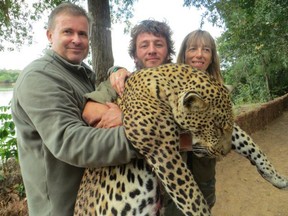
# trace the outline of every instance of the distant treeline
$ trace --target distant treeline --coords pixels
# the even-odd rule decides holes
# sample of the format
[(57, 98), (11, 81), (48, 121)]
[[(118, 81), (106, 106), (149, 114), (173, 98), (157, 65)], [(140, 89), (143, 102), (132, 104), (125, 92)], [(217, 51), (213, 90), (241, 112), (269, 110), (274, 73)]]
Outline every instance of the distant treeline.
[(7, 84), (11, 83), (15, 83), (18, 77), (20, 72), (22, 71), (18, 70), (14, 70), (0, 69), (0, 83), (4, 83)]

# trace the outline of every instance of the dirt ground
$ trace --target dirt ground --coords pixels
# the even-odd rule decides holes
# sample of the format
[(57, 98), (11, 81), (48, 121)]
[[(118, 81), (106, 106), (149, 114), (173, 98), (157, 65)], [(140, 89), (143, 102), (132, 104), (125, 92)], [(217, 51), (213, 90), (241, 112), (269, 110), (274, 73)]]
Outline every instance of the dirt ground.
[[(212, 212), (214, 216), (288, 216), (288, 190), (279, 190), (262, 178), (258, 173), (255, 166), (252, 166), (248, 160), (240, 156), (237, 153), (233, 152), (217, 164), (217, 172), (216, 177), (217, 181), (216, 186), (216, 192), (217, 200)], [(258, 144), (268, 157), (278, 172), (284, 176), (288, 176), (288, 121), (288, 111), (285, 111), (282, 116), (273, 121), (263, 130), (255, 132), (251, 135), (254, 141)]]

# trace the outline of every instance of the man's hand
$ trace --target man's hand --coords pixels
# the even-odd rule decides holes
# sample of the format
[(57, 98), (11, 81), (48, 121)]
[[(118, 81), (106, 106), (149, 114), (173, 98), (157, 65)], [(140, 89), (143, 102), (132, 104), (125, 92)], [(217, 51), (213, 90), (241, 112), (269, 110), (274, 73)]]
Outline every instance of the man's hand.
[(113, 103), (106, 103), (108, 110), (103, 114), (101, 119), (97, 125), (95, 126), (98, 128), (110, 128), (123, 125), (122, 124), (122, 112), (119, 107), (119, 106)]
[(124, 68), (122, 68), (114, 72), (110, 75), (110, 82), (112, 86), (120, 97), (121, 97), (124, 91), (124, 85), (125, 81), (132, 73), (128, 71)]
[(82, 115), (83, 120), (89, 125), (93, 127), (95, 127), (100, 121), (105, 112), (107, 112), (109, 108), (106, 104), (101, 104), (97, 102), (91, 101), (87, 101), (87, 102), (84, 108)]

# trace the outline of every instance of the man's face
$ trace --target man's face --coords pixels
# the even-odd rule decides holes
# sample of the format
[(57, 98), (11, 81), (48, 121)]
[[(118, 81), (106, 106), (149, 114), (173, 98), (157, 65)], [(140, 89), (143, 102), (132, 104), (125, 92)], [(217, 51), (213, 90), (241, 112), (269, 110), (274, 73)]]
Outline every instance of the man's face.
[(73, 16), (65, 14), (60, 14), (55, 20), (55, 25), (53, 29), (47, 30), (47, 37), (51, 44), (53, 50), (58, 54), (69, 62), (73, 64), (79, 64), (87, 57), (89, 48), (89, 40), (88, 36), (89, 26), (87, 19), (83, 16)]
[(137, 66), (137, 68), (145, 68), (156, 67), (162, 64), (167, 63), (168, 59), (168, 51), (167, 42), (165, 38), (161, 36), (156, 36), (151, 33), (142, 33), (137, 36), (136, 43), (136, 51), (135, 62)]

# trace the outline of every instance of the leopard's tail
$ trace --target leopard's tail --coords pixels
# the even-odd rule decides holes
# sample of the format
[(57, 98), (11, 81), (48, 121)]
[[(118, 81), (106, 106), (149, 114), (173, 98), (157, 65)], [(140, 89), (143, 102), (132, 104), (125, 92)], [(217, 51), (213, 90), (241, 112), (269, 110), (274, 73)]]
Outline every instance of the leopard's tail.
[(257, 170), (263, 178), (279, 189), (281, 189), (288, 190), (288, 178), (278, 173), (263, 151), (260, 148), (245, 131), (242, 130), (238, 125), (234, 124), (234, 126), (232, 136), (232, 149), (239, 154), (247, 158), (251, 163), (252, 164), (256, 166)]

